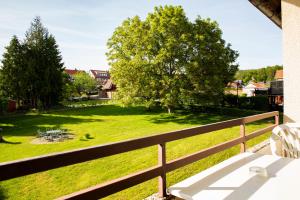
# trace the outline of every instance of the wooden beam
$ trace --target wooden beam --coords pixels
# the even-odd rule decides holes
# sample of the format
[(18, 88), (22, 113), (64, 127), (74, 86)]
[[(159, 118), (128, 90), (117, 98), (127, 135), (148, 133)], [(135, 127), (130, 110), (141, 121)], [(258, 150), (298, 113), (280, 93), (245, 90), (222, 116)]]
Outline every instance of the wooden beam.
[(248, 117), (219, 122), (187, 129), (156, 135), (135, 139), (98, 146), (91, 147), (59, 153), (25, 159), (14, 161), (0, 163), (0, 181), (31, 174), (48, 170), (61, 167), (84, 162), (117, 154), (126, 152), (151, 146), (172, 141), (189, 137), (210, 132), (232, 127), (237, 126), (243, 123), (247, 123), (278, 115), (278, 111), (271, 112)]
[(200, 160), (209, 156), (217, 153), (232, 147), (239, 144), (244, 141), (244, 140), (245, 139), (240, 137), (220, 144), (214, 146), (197, 152), (193, 154), (176, 159), (171, 161), (167, 163), (166, 168), (167, 172), (169, 172), (184, 166)]
[[(0, 180), (5, 180), (52, 169), (108, 156), (126, 152), (155, 145), (159, 145), (158, 152), (158, 166), (117, 179), (82, 190), (69, 195), (64, 196), (58, 199), (98, 199), (154, 178), (159, 176), (159, 193), (161, 197), (166, 197), (166, 173), (214, 154), (239, 144), (243, 143), (248, 140), (258, 136), (271, 130), (279, 123), (279, 112), (276, 111), (267, 113), (215, 123), (183, 130), (130, 140), (71, 151), (32, 158), (19, 160), (10, 162), (0, 163)], [(206, 133), (231, 127), (241, 125), (241, 135), (240, 137), (214, 146), (210, 148), (199, 151), (193, 154), (176, 159), (166, 163), (166, 143), (171, 141)], [(245, 135), (245, 123), (247, 123), (271, 117), (275, 115), (275, 125), (256, 131), (248, 135)]]
[(244, 123), (249, 123), (264, 119), (273, 117), (280, 114), (279, 113), (278, 111), (272, 111), (274, 112), (269, 112), (260, 114), (247, 117), (244, 118)]
[(241, 152), (242, 153), (246, 151), (246, 147), (245, 132), (245, 123), (242, 123), (240, 126), (240, 137), (243, 138), (244, 142), (241, 143), (240, 153)]
[(167, 197), (167, 191), (166, 193), (167, 188), (166, 180), (166, 168), (165, 170), (166, 164), (166, 147), (165, 143), (158, 145), (158, 165), (162, 167), (162, 172), (158, 178), (159, 179), (158, 181), (159, 197), (162, 198)]
[(245, 140), (247, 141), (263, 134), (271, 131), (278, 125), (275, 124), (273, 125), (272, 125), (268, 127), (255, 131), (245, 136)]
[(146, 170), (136, 173), (117, 179), (101, 184), (82, 190), (68, 195), (63, 196), (57, 199), (58, 200), (81, 200), (83, 199), (94, 200), (102, 198), (125, 189), (141, 183), (154, 178), (158, 176), (162, 173), (162, 167), (160, 166), (156, 166)]

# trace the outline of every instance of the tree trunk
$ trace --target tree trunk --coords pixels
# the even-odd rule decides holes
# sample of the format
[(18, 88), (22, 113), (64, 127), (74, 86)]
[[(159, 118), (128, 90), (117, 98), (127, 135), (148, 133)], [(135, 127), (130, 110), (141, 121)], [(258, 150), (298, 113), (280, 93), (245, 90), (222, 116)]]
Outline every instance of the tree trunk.
[(171, 114), (172, 113), (171, 108), (170, 106), (167, 107), (168, 111), (168, 114)]

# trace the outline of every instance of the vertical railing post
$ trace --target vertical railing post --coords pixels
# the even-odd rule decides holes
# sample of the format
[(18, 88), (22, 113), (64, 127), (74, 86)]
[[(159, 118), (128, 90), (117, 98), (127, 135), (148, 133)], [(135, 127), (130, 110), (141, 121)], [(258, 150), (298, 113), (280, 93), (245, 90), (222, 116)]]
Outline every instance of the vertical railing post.
[(244, 138), (244, 140), (241, 144), (240, 152), (242, 153), (246, 151), (246, 147), (245, 134), (245, 123), (243, 122), (240, 126), (240, 137)]
[[(274, 116), (275, 125), (277, 125), (278, 127), (279, 123), (279, 114), (278, 114)], [(284, 151), (284, 150), (281, 146), (281, 154), (283, 157), (287, 157), (286, 151)]]
[(158, 164), (163, 167), (161, 168), (163, 169), (161, 174), (160, 174), (158, 182), (159, 196), (161, 198), (163, 198), (167, 196), (166, 189), (166, 172), (165, 168), (166, 162), (166, 147), (165, 143), (161, 143), (163, 144), (158, 144)]
[(278, 114), (276, 115), (275, 116), (275, 125), (279, 125), (279, 114)]

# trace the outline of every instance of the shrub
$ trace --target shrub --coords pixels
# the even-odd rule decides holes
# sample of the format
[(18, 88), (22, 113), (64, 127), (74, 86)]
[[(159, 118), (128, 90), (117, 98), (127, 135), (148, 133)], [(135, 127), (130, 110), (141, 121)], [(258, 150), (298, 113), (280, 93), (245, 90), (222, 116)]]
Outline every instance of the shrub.
[(268, 96), (263, 95), (253, 96), (254, 97), (239, 96), (238, 101), (238, 106), (237, 104), (237, 100), (235, 95), (230, 94), (226, 94), (224, 97), (224, 100), (225, 106), (236, 107), (243, 109), (247, 109), (251, 110), (251, 109), (255, 110), (259, 110), (264, 111), (270, 110), (270, 106)]
[(227, 94), (225, 95), (224, 96), (224, 101), (225, 105), (232, 107), (237, 106), (237, 99), (236, 95), (231, 94)]
[(253, 109), (258, 110), (269, 110), (270, 108), (270, 106), (268, 96), (260, 96), (262, 95), (258, 96), (251, 97), (252, 99), (253, 105)]
[(0, 97), (0, 113), (3, 113), (7, 111), (8, 107), (8, 98)]

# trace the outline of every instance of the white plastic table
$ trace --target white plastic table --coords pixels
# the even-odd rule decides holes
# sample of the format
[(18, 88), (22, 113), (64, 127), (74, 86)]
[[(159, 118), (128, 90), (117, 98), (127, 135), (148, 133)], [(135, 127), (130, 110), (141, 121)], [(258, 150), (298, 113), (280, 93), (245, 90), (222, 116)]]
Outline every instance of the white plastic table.
[[(282, 158), (270, 155), (266, 155), (249, 153), (242, 153), (218, 164), (187, 179), (172, 186), (168, 189), (169, 193), (177, 197), (189, 200), (191, 199), (204, 200), (217, 200), (221, 199), (230, 200), (258, 199), (269, 200), (279, 200), (300, 199), (300, 159)], [(249, 168), (254, 166), (264, 168), (267, 172), (268, 176), (263, 176), (249, 171)]]

